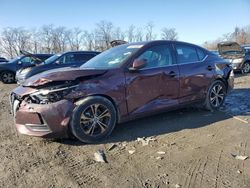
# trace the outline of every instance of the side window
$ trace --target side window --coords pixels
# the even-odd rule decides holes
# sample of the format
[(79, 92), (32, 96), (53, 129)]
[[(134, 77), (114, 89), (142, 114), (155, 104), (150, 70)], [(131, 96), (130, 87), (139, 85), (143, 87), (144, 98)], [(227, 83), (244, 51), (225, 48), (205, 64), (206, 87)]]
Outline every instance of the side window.
[(89, 60), (95, 56), (94, 54), (76, 54), (75, 57), (75, 61), (78, 62), (85, 62)]
[(198, 48), (196, 49), (197, 51), (197, 53), (200, 61), (202, 61), (205, 57), (206, 56), (203, 50), (202, 50)]
[(25, 58), (21, 59), (21, 62), (24, 63), (29, 63), (33, 62), (33, 59), (30, 57), (23, 57)]
[(199, 61), (198, 56), (196, 52), (196, 51), (195, 47), (194, 47), (187, 45), (181, 45), (183, 44), (179, 45), (177, 43), (176, 47), (177, 53), (177, 59), (180, 64), (190, 63)]
[(173, 64), (173, 61), (171, 53), (170, 47), (166, 45), (161, 45), (159, 46), (155, 46), (148, 49), (141, 54), (138, 58), (138, 59), (142, 59), (146, 60), (147, 64), (143, 69), (151, 68), (155, 68), (159, 67), (168, 66)]
[(75, 55), (73, 54), (67, 54), (65, 57), (65, 62), (63, 63), (74, 63), (75, 61)]
[(59, 64), (73, 63), (75, 61), (74, 58), (74, 54), (65, 54), (67, 55), (63, 55), (58, 61), (61, 63)]

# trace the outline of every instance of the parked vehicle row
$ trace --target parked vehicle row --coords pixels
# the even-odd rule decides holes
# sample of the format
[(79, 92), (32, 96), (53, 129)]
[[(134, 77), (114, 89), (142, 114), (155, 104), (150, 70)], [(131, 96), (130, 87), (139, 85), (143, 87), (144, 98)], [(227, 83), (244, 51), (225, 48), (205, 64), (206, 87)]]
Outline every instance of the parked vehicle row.
[(148, 42), (144, 42), (121, 44), (106, 51), (96, 56), (82, 65), (79, 69), (75, 67), (56, 69), (37, 74), (29, 78), (13, 91), (10, 96), (12, 109), (14, 116), (17, 130), (22, 134), (45, 137), (68, 137), (72, 134), (82, 142), (92, 143), (100, 140), (111, 134), (116, 124), (167, 110), (171, 110), (195, 103), (203, 105), (206, 109), (213, 110), (220, 108), (224, 101), (227, 94), (233, 87), (233, 82), (234, 78), (232, 68), (229, 62), (214, 54), (207, 50), (195, 45), (187, 43), (174, 41), (152, 41)]
[(30, 66), (24, 67), (19, 70), (16, 75), (16, 79), (19, 84), (21, 84), (27, 79), (32, 76), (42, 72), (58, 68), (67, 67), (80, 67), (81, 65), (100, 53), (101, 52), (89, 51), (70, 51), (68, 52), (56, 54), (47, 59), (41, 64), (38, 66)]
[(17, 71), (22, 68), (31, 66), (35, 66), (35, 64), (43, 62), (43, 61), (52, 56), (52, 54), (34, 54), (30, 55), (29, 53), (24, 54), (26, 55), (22, 55), (17, 57), (13, 59), (8, 62), (2, 63), (0, 63), (0, 81), (1, 81), (6, 84), (15, 82), (15, 76)]
[(17, 80), (17, 83), (22, 84), (25, 80), (34, 75), (42, 72), (58, 68), (65, 67), (80, 67), (84, 63), (95, 56), (101, 52), (91, 51), (71, 51), (63, 53), (57, 54), (32, 54), (25, 51), (21, 51), (22, 55), (17, 57), (13, 59), (8, 62), (0, 63), (0, 81), (6, 84), (13, 83)]

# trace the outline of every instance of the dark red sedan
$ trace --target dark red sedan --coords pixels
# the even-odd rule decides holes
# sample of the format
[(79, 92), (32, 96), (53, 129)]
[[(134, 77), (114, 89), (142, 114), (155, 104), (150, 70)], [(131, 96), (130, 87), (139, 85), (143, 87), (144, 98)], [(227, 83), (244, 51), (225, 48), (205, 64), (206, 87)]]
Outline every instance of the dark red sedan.
[(143, 42), (124, 44), (110, 49), (93, 58), (79, 68), (74, 68), (59, 69), (36, 75), (27, 80), (23, 85), (16, 88), (11, 95), (11, 103), (17, 129), (22, 134), (45, 137), (68, 137), (71, 133), (81, 141), (89, 143), (97, 141), (109, 135), (112, 131), (116, 124), (155, 113), (164, 111), (174, 109), (195, 103), (201, 103), (206, 108), (210, 110), (215, 110), (221, 107), (227, 94), (233, 87), (233, 74), (232, 69), (227, 62), (210, 52), (198, 46), (188, 43), (172, 41), (152, 41), (150, 42)]

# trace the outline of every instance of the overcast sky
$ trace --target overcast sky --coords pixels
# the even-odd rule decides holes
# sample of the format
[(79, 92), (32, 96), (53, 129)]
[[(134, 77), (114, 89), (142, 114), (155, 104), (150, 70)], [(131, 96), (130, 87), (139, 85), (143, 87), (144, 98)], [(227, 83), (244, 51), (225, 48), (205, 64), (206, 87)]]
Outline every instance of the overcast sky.
[(155, 24), (154, 33), (160, 33), (162, 27), (175, 27), (179, 36), (179, 40), (200, 44), (205, 41), (214, 40), (221, 36), (225, 33), (232, 32), (235, 26), (243, 26), (250, 25), (250, 0), (175, 0), (171, 1), (165, 0), (126, 0), (122, 1), (114, 0), (66, 0), (0, 0), (0, 29), (4, 27), (23, 27), (28, 28), (39, 27), (48, 24), (53, 24), (57, 26), (65, 26), (70, 28), (77, 27), (88, 30), (92, 30), (99, 21), (104, 20), (110, 21), (116, 26), (118, 26), (125, 30), (132, 24), (139, 27), (144, 27), (150, 20)]

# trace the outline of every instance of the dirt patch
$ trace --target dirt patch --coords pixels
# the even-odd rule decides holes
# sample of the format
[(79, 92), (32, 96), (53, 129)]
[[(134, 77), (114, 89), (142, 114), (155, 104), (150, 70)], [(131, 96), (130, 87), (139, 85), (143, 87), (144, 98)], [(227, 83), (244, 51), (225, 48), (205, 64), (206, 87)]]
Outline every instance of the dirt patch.
[[(234, 116), (249, 123), (250, 118), (250, 76), (237, 76), (235, 89), (226, 100), (225, 105), (220, 112), (211, 112), (195, 109), (184, 109), (138, 120), (119, 125), (115, 129), (111, 137), (103, 143), (90, 145), (86, 145), (74, 140), (48, 140), (20, 135), (16, 132), (10, 112), (8, 97), (9, 93), (16, 85), (0, 85), (0, 152), (0, 187), (178, 187), (178, 185), (182, 187), (250, 187), (250, 159), (242, 160), (236, 160), (232, 155), (239, 155), (250, 156), (250, 125), (232, 117)], [(108, 163), (102, 163), (94, 161), (94, 153), (99, 150), (103, 150)]]

